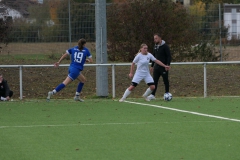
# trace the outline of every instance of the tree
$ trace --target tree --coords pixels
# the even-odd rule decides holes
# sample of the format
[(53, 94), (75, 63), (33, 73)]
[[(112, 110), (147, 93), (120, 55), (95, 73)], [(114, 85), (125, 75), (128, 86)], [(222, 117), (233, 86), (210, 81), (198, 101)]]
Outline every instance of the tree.
[[(217, 47), (215, 46), (219, 44), (220, 38), (220, 30), (221, 34), (222, 42), (226, 44), (226, 40), (228, 28), (224, 27), (223, 21), (219, 22), (219, 16), (221, 16), (221, 19), (223, 19), (223, 10), (220, 11), (222, 11), (221, 15), (219, 15), (219, 5), (216, 3), (204, 3), (201, 1), (197, 1), (199, 2), (195, 2), (195, 4), (189, 7), (191, 12), (189, 14), (194, 15), (195, 19), (197, 19), (196, 27), (195, 28), (199, 31), (201, 36), (201, 40), (193, 49), (192, 55), (196, 57), (199, 55), (203, 55), (202, 58), (204, 61), (207, 58), (212, 61), (216, 61), (220, 58), (220, 54), (218, 50), (217, 52)], [(220, 24), (221, 25), (221, 31), (220, 29)], [(215, 56), (213, 56), (212, 55), (214, 54), (215, 52)], [(209, 57), (212, 56), (210, 59)], [(205, 53), (205, 55), (202, 54)]]
[(240, 1), (238, 0), (194, 0), (195, 4), (197, 2), (202, 2), (207, 4), (216, 3), (235, 3), (236, 1)]
[(125, 0), (128, 2), (122, 3), (115, 3), (111, 5), (107, 13), (108, 17), (108, 51), (110, 60), (131, 61), (134, 57), (138, 50), (141, 43), (146, 43), (149, 47), (150, 52), (152, 52), (153, 44), (153, 33), (160, 33), (165, 41), (170, 45), (172, 54), (175, 61), (181, 61), (186, 60), (186, 56), (187, 58), (191, 52), (191, 46), (197, 43), (199, 37), (197, 30), (192, 29), (194, 22), (193, 17), (187, 13), (186, 9), (181, 5), (170, 2), (160, 3), (159, 0), (144, 1), (140, 0)]
[(3, 46), (7, 46), (10, 41), (9, 36), (10, 30), (11, 32), (12, 23), (12, 19), (10, 18), (5, 20), (1, 19), (0, 20), (0, 52), (1, 54), (1, 50), (5, 47)]
[(235, 5), (236, 4), (240, 4), (240, 0), (234, 0)]
[[(95, 3), (95, 0), (74, 0), (74, 2), (83, 3)], [(111, 0), (106, 0), (107, 3), (111, 3), (113, 1)]]
[[(71, 7), (70, 5), (71, 10), (70, 15), (71, 13), (71, 35), (72, 41), (76, 41), (80, 38), (84, 38), (88, 40), (89, 41), (94, 39), (95, 37), (94, 32), (95, 34), (95, 20), (94, 22), (95, 14), (95, 6), (88, 3), (79, 3), (74, 1), (70, 1)], [(58, 6), (57, 11), (57, 16), (62, 18), (59, 18), (59, 25), (63, 24), (61, 28), (61, 33), (68, 42), (69, 38), (69, 33), (68, 16), (69, 18), (68, 8), (66, 11), (66, 6), (68, 6), (68, 0), (63, 0), (61, 4)]]

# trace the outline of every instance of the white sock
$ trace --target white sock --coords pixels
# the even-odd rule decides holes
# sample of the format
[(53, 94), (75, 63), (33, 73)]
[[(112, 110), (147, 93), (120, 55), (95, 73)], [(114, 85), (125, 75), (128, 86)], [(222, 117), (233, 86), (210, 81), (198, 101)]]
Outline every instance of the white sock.
[(2, 102), (3, 101), (6, 101), (7, 99), (8, 98), (1, 97)]
[(81, 94), (78, 92), (77, 91), (75, 95), (78, 96)]
[(128, 90), (128, 87), (124, 93), (124, 94), (122, 98), (126, 99), (127, 97), (127, 96), (132, 92)]
[(146, 97), (152, 93), (152, 90), (149, 88), (148, 88), (143, 95), (145, 97)]
[(57, 91), (55, 89), (52, 91), (54, 95), (55, 93), (56, 95)]

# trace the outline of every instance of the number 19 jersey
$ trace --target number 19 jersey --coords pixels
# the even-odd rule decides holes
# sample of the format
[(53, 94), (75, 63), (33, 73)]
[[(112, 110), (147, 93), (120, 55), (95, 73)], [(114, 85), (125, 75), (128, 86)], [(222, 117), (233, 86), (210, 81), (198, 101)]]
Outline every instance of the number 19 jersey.
[(92, 56), (89, 51), (85, 46), (83, 49), (84, 50), (79, 50), (78, 46), (71, 48), (66, 51), (71, 57), (71, 62), (70, 67), (72, 67), (80, 69), (82, 71), (84, 67), (85, 61), (86, 63), (86, 59), (87, 57), (89, 58), (93, 57)]

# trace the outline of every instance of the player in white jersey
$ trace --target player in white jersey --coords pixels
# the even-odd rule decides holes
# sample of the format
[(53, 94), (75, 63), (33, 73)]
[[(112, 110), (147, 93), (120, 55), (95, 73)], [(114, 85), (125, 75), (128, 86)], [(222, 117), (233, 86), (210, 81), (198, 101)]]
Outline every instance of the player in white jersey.
[[(149, 95), (150, 95), (155, 88), (154, 81), (150, 73), (149, 68), (149, 64), (150, 60), (164, 67), (165, 67), (166, 71), (170, 69), (170, 66), (167, 66), (160, 61), (155, 58), (152, 54), (148, 52), (148, 47), (146, 44), (142, 44), (140, 48), (139, 52), (134, 59), (132, 63), (130, 71), (129, 76), (131, 79), (133, 76), (132, 82), (131, 86), (125, 90), (123, 97), (119, 100), (119, 102), (123, 102), (127, 97), (140, 82), (140, 81), (144, 79), (145, 82), (149, 87), (143, 95), (143, 96), (147, 102), (148, 101), (150, 100), (146, 97)], [(137, 65), (137, 69), (133, 77), (134, 65), (136, 64)]]

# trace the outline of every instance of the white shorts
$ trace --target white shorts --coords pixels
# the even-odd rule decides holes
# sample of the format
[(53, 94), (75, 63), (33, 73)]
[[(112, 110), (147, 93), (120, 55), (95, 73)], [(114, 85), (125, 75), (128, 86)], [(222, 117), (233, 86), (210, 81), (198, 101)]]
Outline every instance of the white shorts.
[(150, 73), (135, 73), (134, 78), (133, 76), (132, 82), (134, 82), (138, 84), (140, 83), (140, 81), (144, 79), (144, 80), (146, 84), (150, 83), (154, 83), (154, 81)]

